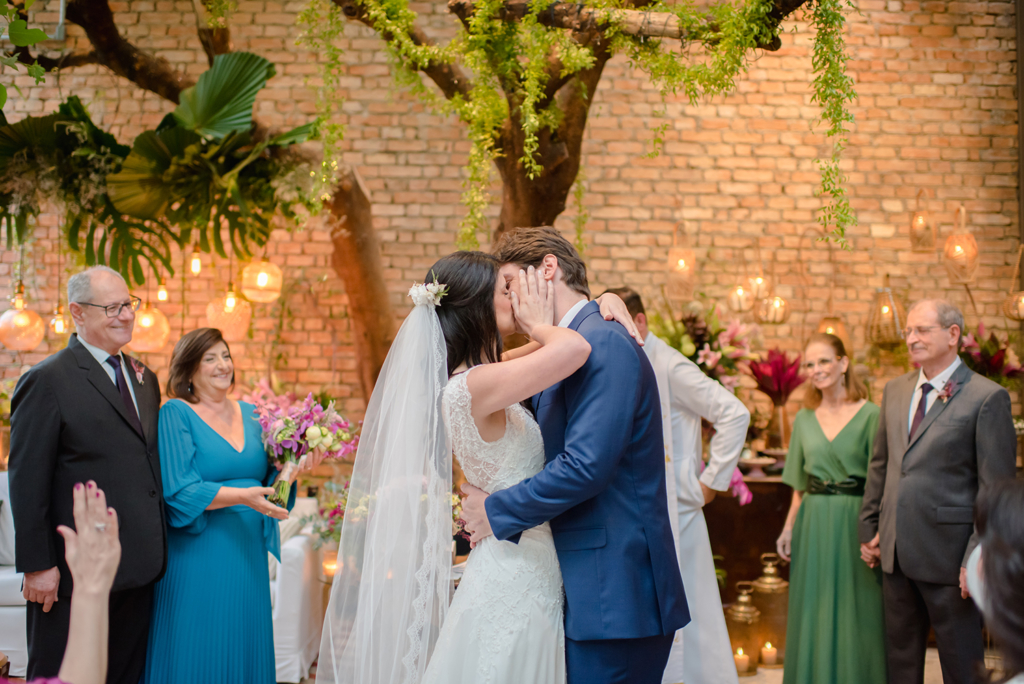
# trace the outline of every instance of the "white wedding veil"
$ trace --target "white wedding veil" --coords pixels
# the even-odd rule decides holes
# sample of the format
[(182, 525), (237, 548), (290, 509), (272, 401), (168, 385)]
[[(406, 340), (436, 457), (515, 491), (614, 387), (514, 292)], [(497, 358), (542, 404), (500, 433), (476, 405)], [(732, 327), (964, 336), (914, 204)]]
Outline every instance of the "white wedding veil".
[(451, 515), (452, 453), (442, 417), (442, 394), (447, 381), (446, 348), (435, 306), (439, 300), (438, 285), (414, 285), (410, 292), (416, 306), (404, 321), (386, 359), (369, 402), (356, 455), (338, 553), (338, 563), (325, 620), (317, 671), (318, 684), (417, 684), (423, 675), (450, 601), (452, 532)]

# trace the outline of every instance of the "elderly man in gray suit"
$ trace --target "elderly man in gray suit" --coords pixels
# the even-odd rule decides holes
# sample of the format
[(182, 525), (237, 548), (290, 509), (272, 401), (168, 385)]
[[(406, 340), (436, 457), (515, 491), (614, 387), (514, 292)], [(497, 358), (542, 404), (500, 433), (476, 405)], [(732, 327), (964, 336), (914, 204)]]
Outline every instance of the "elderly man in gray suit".
[(962, 313), (947, 300), (928, 299), (917, 302), (908, 313), (905, 337), (910, 357), (921, 368), (889, 382), (884, 389), (880, 420), (860, 518), (861, 555), (871, 567), (882, 564), (890, 684), (921, 684), (924, 674), (924, 657), (930, 624), (935, 629), (944, 684), (971, 684), (983, 655), (981, 618), (968, 594), (964, 564), (979, 541), (972, 521), (978, 492), (996, 480), (1015, 476), (1016, 439), (1008, 390), (968, 369), (958, 357), (964, 325)]

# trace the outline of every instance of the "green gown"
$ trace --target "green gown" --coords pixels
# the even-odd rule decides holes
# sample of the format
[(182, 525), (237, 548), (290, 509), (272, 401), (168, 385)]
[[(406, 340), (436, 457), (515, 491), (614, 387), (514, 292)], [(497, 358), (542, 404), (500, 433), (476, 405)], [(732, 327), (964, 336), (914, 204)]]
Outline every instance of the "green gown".
[(865, 478), (881, 411), (876, 404), (866, 403), (830, 443), (812, 410), (802, 409), (795, 418), (782, 480), (796, 490), (805, 492), (793, 529), (788, 620), (783, 683), (788, 684), (885, 684), (887, 675), (881, 571), (869, 569), (859, 556), (858, 517), (863, 497), (846, 494), (806, 494), (809, 474), (826, 481), (840, 482), (852, 476)]

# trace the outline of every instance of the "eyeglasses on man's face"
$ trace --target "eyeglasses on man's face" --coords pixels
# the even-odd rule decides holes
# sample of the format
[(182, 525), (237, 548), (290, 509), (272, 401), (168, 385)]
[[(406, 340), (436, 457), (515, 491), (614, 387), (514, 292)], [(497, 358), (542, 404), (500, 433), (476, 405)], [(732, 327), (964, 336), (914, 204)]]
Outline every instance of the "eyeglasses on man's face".
[(101, 305), (85, 302), (77, 302), (82, 306), (89, 306), (102, 309), (108, 318), (115, 318), (119, 316), (124, 308), (128, 308), (133, 312), (137, 311), (141, 305), (141, 299), (132, 295), (128, 300), (123, 302), (109, 305)]
[(905, 339), (909, 338), (912, 333), (916, 335), (919, 338), (936, 330), (948, 330), (950, 326), (919, 326), (915, 327), (908, 327), (901, 331), (904, 338)]

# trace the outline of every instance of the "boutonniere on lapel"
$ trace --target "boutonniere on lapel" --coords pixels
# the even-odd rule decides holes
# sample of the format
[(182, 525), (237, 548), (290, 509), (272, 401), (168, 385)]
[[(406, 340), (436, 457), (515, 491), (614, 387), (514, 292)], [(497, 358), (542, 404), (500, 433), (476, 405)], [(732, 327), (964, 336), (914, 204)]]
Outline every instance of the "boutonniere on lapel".
[(959, 388), (959, 383), (955, 382), (951, 379), (946, 382), (946, 383), (942, 390), (938, 393), (937, 397), (943, 404), (947, 403)]
[(128, 356), (128, 359), (135, 373), (135, 375), (139, 385), (144, 385), (144, 378), (145, 366), (133, 357)]

